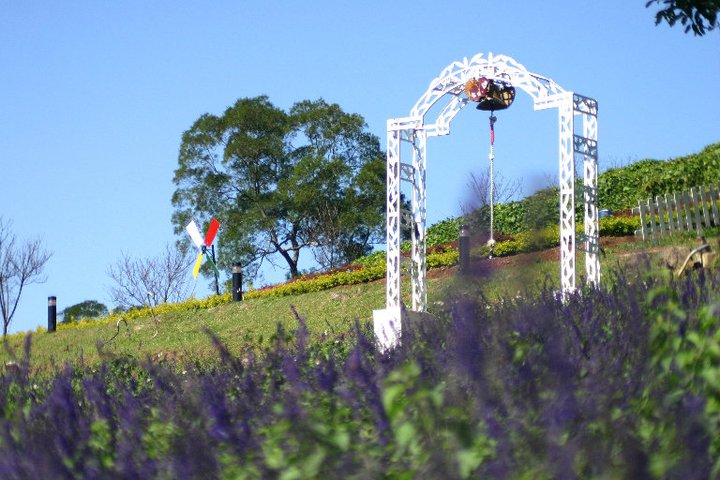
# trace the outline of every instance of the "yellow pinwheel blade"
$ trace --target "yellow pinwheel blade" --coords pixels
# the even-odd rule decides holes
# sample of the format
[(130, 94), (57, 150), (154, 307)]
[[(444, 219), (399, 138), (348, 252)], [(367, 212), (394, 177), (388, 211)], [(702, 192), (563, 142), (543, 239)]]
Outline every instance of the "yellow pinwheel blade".
[(203, 257), (203, 253), (201, 251), (198, 256), (194, 266), (193, 273), (194, 278), (197, 278), (202, 262)]

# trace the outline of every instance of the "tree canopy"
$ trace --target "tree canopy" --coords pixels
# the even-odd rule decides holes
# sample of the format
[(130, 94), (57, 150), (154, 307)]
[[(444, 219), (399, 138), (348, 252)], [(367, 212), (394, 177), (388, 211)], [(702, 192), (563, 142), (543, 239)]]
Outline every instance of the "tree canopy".
[(70, 323), (78, 321), (84, 318), (97, 318), (108, 314), (108, 308), (103, 304), (94, 300), (87, 300), (65, 308), (61, 313), (62, 317), (63, 317), (61, 323)]
[(673, 26), (679, 21), (685, 28), (685, 34), (692, 30), (695, 35), (702, 36), (707, 32), (717, 28), (719, 24), (718, 19), (718, 13), (720, 13), (720, 0), (649, 0), (646, 4), (646, 8), (654, 4), (659, 4), (663, 6), (656, 14), (656, 26), (664, 21)]
[(385, 200), (385, 159), (377, 137), (368, 132), (363, 116), (344, 112), (338, 104), (330, 104), (322, 100), (297, 102), (287, 112), (274, 106), (266, 96), (240, 99), (220, 116), (205, 113), (183, 135), (174, 181), (177, 188), (172, 199), (175, 209), (173, 221), (177, 233), (181, 233), (191, 217), (206, 224), (212, 216), (222, 222), (218, 260), (225, 268), (240, 260), (249, 276), (254, 276), (264, 261), (285, 264), (291, 276), (299, 275), (300, 252), (311, 251), (320, 267), (332, 268), (365, 254), (381, 237)]

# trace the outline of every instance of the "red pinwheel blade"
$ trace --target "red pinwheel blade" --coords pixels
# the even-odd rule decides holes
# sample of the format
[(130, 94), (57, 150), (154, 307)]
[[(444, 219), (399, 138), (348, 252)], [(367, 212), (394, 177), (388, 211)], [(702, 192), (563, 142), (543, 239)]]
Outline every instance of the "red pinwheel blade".
[(204, 244), (209, 247), (212, 243), (217, 233), (221, 223), (214, 218), (212, 218), (210, 225), (206, 234)]

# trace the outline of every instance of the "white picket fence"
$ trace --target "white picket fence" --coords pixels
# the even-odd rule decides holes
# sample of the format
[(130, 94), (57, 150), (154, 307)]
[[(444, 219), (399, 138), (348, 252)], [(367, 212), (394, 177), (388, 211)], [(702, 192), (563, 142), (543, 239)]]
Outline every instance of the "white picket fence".
[(635, 235), (642, 235), (643, 241), (650, 238), (655, 242), (659, 237), (686, 232), (692, 232), (701, 233), (703, 227), (720, 226), (720, 217), (717, 203), (720, 192), (719, 185), (710, 184), (708, 187), (702, 186), (692, 188), (688, 191), (658, 196), (653, 201), (652, 197), (646, 201), (638, 201), (638, 207), (633, 208), (633, 213), (640, 216), (640, 230), (636, 231)]

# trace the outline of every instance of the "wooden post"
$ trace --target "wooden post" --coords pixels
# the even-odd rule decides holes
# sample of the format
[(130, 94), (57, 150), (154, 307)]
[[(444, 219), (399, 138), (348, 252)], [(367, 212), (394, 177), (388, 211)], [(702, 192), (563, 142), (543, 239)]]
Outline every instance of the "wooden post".
[(707, 194), (704, 186), (700, 186), (701, 203), (703, 210), (703, 215), (705, 228), (711, 228), (709, 209), (709, 205), (707, 202)]
[(714, 227), (720, 225), (720, 216), (718, 216), (717, 197), (717, 192), (713, 184), (709, 184), (710, 197), (710, 201), (712, 209), (712, 221)]
[(666, 230), (664, 218), (664, 203), (659, 195), (656, 198), (657, 212), (659, 223), (659, 236), (666, 236)]
[(637, 209), (640, 217), (640, 224), (642, 239), (646, 241), (647, 237), (646, 226), (647, 222), (644, 210), (643, 202), (642, 201), (638, 201), (638, 205)]
[(657, 231), (657, 227), (655, 217), (655, 209), (656, 207), (651, 197), (648, 200), (648, 207), (649, 213), (648, 213), (651, 232), (653, 242), (657, 242), (658, 239), (656, 229)]
[(691, 209), (689, 196), (687, 191), (683, 191), (682, 194), (685, 206), (685, 217), (687, 229), (688, 233), (689, 232), (694, 229), (693, 225), (693, 221), (691, 215)]
[(664, 197), (665, 199), (665, 203), (667, 207), (668, 215), (668, 222), (670, 233), (670, 235), (674, 235), (676, 230), (676, 219), (674, 218), (673, 205), (673, 201), (669, 198), (669, 194), (665, 193)]
[(693, 204), (694, 208), (695, 230), (698, 235), (702, 230), (702, 219), (701, 219), (699, 195), (696, 187), (692, 187), (690, 191)]

